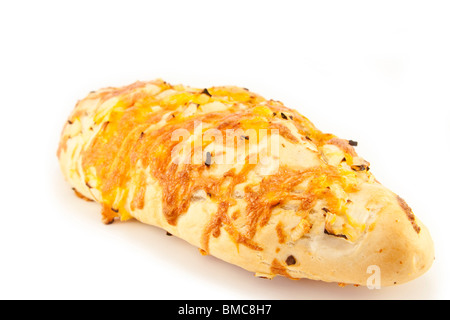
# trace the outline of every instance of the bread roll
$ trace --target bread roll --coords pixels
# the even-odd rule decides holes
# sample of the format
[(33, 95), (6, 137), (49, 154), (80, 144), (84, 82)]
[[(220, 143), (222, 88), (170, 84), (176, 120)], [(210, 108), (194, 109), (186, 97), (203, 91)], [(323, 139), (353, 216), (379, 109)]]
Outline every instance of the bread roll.
[(146, 224), (157, 226), (199, 248), (202, 254), (209, 254), (253, 272), (256, 276), (270, 279), (277, 275), (295, 279), (306, 278), (345, 284), (368, 285), (375, 279), (378, 285), (386, 286), (404, 283), (421, 275), (429, 269), (434, 259), (433, 243), (427, 228), (415, 217), (411, 209), (403, 199), (379, 183), (370, 171), (369, 163), (356, 154), (354, 147), (357, 143), (320, 132), (307, 118), (278, 101), (268, 100), (243, 88), (229, 86), (198, 89), (157, 81), (139, 82), (120, 88), (107, 88), (91, 93), (77, 104), (63, 130), (58, 155), (63, 174), (81, 198), (101, 203), (103, 223), (134, 218)]

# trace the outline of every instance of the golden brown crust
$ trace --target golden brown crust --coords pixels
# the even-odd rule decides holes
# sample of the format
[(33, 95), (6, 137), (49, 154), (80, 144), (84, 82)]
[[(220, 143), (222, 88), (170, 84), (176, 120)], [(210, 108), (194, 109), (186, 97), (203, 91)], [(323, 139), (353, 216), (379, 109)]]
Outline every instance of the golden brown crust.
[[(110, 223), (117, 218), (124, 220), (132, 218), (160, 227), (200, 248), (203, 253), (211, 254), (268, 278), (278, 275), (294, 278), (307, 278), (366, 285), (368, 266), (376, 264), (383, 270), (383, 285), (405, 282), (421, 274), (431, 266), (433, 246), (426, 228), (417, 221), (405, 201), (380, 185), (368, 170), (368, 163), (359, 157), (350, 142), (319, 131), (308, 119), (277, 101), (268, 100), (245, 89), (234, 87), (217, 87), (202, 89), (171, 85), (161, 80), (140, 82), (122, 88), (107, 88), (89, 94), (87, 98), (79, 102), (64, 128), (58, 152), (62, 171), (83, 198), (95, 200), (102, 205), (103, 222)], [(232, 131), (232, 147), (244, 150), (242, 162), (235, 156), (230, 163), (221, 163), (216, 160), (231, 152), (227, 141), (218, 139), (218, 135), (227, 138)], [(279, 154), (269, 154), (267, 163), (263, 166), (261, 146), (275, 136), (279, 141)], [(186, 133), (187, 137), (173, 139), (176, 132)]]
[(74, 188), (72, 188), (76, 196), (81, 199), (89, 202), (94, 202), (92, 201), (94, 200), (90, 199), (79, 192)]
[(405, 213), (412, 225), (415, 231), (419, 234), (421, 229), (420, 228), (416, 223), (414, 214), (413, 214), (412, 210), (406, 202), (406, 201), (399, 196), (397, 196), (397, 200), (399, 203), (399, 204)]

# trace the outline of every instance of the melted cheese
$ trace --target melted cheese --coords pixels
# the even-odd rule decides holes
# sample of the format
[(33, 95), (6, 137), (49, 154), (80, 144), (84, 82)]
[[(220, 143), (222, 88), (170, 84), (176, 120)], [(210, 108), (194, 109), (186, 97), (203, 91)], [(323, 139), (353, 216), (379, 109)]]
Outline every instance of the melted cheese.
[[(367, 172), (355, 172), (350, 167), (358, 157), (350, 145), (332, 135), (319, 132), (308, 119), (277, 101), (268, 100), (245, 89), (234, 87), (218, 87), (199, 89), (171, 85), (159, 80), (148, 83), (139, 83), (120, 89), (103, 90), (90, 95), (90, 99), (99, 100), (93, 114), (87, 114), (81, 109), (75, 111), (69, 121), (73, 124), (85, 116), (94, 120), (89, 125), (93, 132), (88, 144), (81, 152), (83, 174), (96, 200), (102, 203), (105, 223), (119, 216), (123, 220), (133, 217), (133, 212), (144, 208), (149, 174), (159, 184), (162, 194), (162, 211), (168, 224), (174, 226), (190, 207), (201, 205), (215, 209), (202, 235), (202, 249), (208, 253), (210, 237), (219, 237), (224, 230), (236, 243), (255, 250), (263, 250), (254, 238), (257, 230), (265, 227), (271, 219), (275, 209), (291, 206), (289, 210), (280, 209), (296, 223), (289, 227), (279, 227), (281, 238), (295, 242), (321, 227), (325, 237), (336, 236), (337, 241), (356, 241), (365, 230), (369, 209), (354, 211), (351, 200), (361, 184), (372, 176)], [(241, 154), (240, 161), (221, 164), (204, 162), (206, 157), (217, 158), (232, 152), (226, 142), (205, 136), (214, 132), (226, 137), (230, 129), (243, 134), (234, 137)], [(280, 154), (261, 157), (268, 139), (277, 136)], [(85, 132), (77, 125), (63, 137), (58, 154), (64, 152), (74, 135)], [(187, 132), (188, 138), (182, 141), (173, 138), (173, 132)], [(185, 161), (174, 162), (173, 153), (181, 147), (178, 158)], [(314, 215), (323, 208), (327, 209), (325, 215)], [(274, 271), (282, 272), (277, 265), (273, 265)], [(202, 124), (201, 131), (196, 130), (198, 122)], [(251, 162), (252, 156), (256, 156), (258, 163)]]

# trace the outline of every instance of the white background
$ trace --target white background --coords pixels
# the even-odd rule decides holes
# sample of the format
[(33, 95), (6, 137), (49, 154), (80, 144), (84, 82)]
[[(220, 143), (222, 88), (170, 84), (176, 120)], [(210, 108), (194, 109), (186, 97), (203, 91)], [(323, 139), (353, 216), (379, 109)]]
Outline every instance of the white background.
[[(450, 6), (448, 1), (127, 1), (2, 1), (0, 5), (0, 91), (1, 118), (0, 298), (81, 299), (450, 299), (448, 245), (450, 237), (449, 174), (450, 136)], [(293, 281), (279, 277), (271, 281), (254, 278), (251, 273), (213, 258), (201, 256), (197, 249), (178, 239), (166, 236), (163, 230), (133, 222), (105, 226), (100, 222), (100, 206), (77, 199), (60, 173), (56, 157), (59, 134), (75, 103), (90, 91), (107, 86), (121, 86), (140, 80), (156, 79), (199, 87), (230, 84), (246, 87), (266, 97), (281, 101), (310, 118), (321, 130), (359, 141), (358, 152), (373, 164), (371, 168), (379, 180), (406, 199), (417, 215), (430, 228), (436, 247), (436, 261), (426, 275), (405, 285), (378, 290), (349, 286), (341, 289), (338, 285), (307, 280)]]

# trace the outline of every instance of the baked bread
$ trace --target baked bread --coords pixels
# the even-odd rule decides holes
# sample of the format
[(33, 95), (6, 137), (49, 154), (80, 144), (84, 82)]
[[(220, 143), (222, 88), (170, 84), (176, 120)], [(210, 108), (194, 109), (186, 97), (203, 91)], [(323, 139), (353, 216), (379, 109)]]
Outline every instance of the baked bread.
[(380, 286), (386, 286), (404, 283), (419, 276), (429, 269), (434, 259), (433, 244), (428, 230), (416, 217), (403, 199), (379, 183), (369, 170), (369, 163), (357, 155), (353, 147), (356, 143), (320, 131), (307, 119), (296, 111), (285, 107), (281, 102), (266, 99), (245, 89), (231, 86), (196, 89), (157, 80), (149, 82), (138, 82), (122, 88), (107, 88), (91, 93), (77, 104), (63, 130), (58, 155), (63, 173), (80, 198), (101, 203), (104, 223), (134, 218), (144, 223), (157, 226), (199, 248), (202, 254), (210, 254), (248, 270), (260, 277), (269, 278), (280, 275), (293, 279), (305, 278), (348, 284), (367, 285), (373, 270), (378, 270)]

